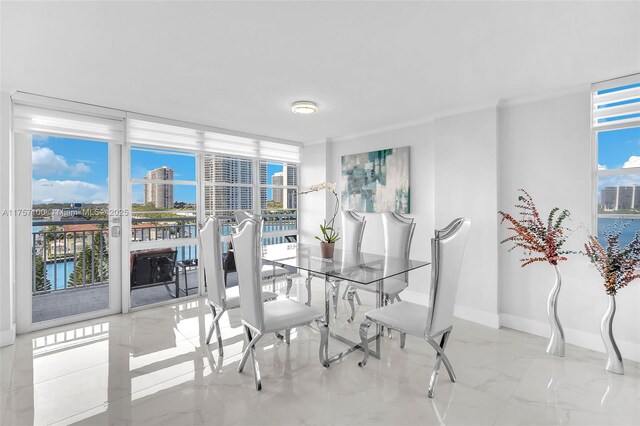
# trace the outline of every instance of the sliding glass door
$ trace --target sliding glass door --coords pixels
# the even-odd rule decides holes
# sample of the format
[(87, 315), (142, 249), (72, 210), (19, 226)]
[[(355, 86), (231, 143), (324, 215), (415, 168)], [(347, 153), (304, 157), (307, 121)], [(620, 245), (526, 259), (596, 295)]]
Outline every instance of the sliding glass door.
[(19, 247), (25, 249), (19, 254), (18, 281), (21, 285), (18, 290), (19, 304), (25, 308), (18, 311), (18, 321), (21, 331), (25, 331), (117, 312), (121, 311), (121, 282), (120, 278), (121, 248), (120, 227), (122, 219), (127, 213), (120, 206), (120, 145), (78, 138), (34, 133), (16, 135), (16, 153), (18, 164), (32, 165), (17, 170), (19, 185), (22, 189), (17, 196), (23, 206), (30, 206), (18, 219)]

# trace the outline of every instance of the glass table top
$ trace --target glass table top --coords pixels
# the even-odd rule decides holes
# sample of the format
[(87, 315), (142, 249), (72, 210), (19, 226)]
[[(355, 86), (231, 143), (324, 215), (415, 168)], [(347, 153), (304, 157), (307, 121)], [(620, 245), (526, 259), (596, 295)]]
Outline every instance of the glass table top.
[(431, 262), (397, 258), (381, 255), (366, 253), (357, 254), (343, 251), (336, 248), (333, 259), (325, 259), (321, 256), (319, 244), (285, 243), (264, 246), (262, 250), (263, 261), (282, 266), (294, 267), (313, 273), (327, 276), (333, 278), (351, 281), (363, 284), (371, 284), (383, 279), (394, 277), (415, 269), (429, 265)]

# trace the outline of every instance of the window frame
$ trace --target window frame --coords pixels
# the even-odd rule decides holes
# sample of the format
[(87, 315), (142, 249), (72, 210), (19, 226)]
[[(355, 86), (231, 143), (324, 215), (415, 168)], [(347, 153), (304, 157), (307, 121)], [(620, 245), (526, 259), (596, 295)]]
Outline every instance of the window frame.
[[(640, 167), (621, 168), (611, 169), (599, 169), (599, 134), (603, 132), (614, 131), (632, 128), (640, 128), (640, 122), (629, 122), (623, 119), (621, 122), (611, 121), (602, 126), (596, 126), (597, 120), (594, 116), (594, 96), (604, 90), (640, 83), (640, 74), (635, 74), (599, 83), (594, 83), (591, 88), (590, 95), (591, 149), (592, 156), (591, 177), (592, 181), (591, 202), (592, 209), (591, 220), (591, 234), (598, 238), (599, 234), (598, 222), (599, 218), (604, 215), (599, 213), (600, 203), (598, 201), (598, 188), (599, 178), (605, 176), (640, 175)], [(640, 219), (640, 212), (637, 215), (625, 214), (634, 218)], [(619, 217), (612, 214), (611, 217)]]
[[(295, 229), (289, 230), (263, 232), (263, 239), (269, 238), (277, 240), (278, 237), (283, 238), (290, 235), (295, 235), (299, 239), (299, 198), (300, 164), (283, 161), (264, 159), (256, 160), (258, 171), (256, 175), (258, 185), (257, 198), (258, 204), (254, 204), (258, 207), (253, 212), (262, 216), (263, 212), (261, 201), (261, 193), (262, 189), (283, 189), (283, 199), (287, 195), (287, 191), (291, 189), (296, 191), (296, 196), (295, 198), (296, 208), (284, 208), (284, 207), (269, 209), (265, 206), (265, 210), (274, 211), (295, 211), (295, 215), (296, 219), (295, 224)], [(267, 164), (273, 164), (282, 165), (284, 173), (285, 167), (292, 166), (296, 168), (296, 185), (273, 185), (268, 183), (264, 184), (260, 181), (260, 167), (263, 162)], [(286, 184), (286, 175), (282, 181)]]

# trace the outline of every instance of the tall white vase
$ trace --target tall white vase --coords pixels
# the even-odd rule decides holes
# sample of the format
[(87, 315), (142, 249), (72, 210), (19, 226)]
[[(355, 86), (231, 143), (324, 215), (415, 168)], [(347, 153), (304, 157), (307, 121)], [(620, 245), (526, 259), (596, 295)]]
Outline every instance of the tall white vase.
[(549, 295), (547, 309), (548, 318), (551, 328), (551, 337), (546, 352), (554, 356), (564, 357), (565, 353), (565, 342), (564, 333), (558, 317), (557, 308), (559, 294), (561, 286), (561, 276), (557, 265), (554, 265), (554, 268), (556, 277), (555, 284)]
[(624, 374), (624, 369), (622, 357), (613, 336), (613, 321), (616, 311), (616, 300), (614, 295), (610, 295), (608, 308), (601, 322), (601, 334), (607, 353), (607, 357), (606, 370), (616, 374)]

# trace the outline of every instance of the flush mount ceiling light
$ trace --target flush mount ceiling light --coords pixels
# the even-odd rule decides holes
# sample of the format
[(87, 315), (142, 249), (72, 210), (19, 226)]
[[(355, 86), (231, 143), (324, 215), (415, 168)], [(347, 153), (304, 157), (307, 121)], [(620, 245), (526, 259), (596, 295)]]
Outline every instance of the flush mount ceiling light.
[(316, 103), (309, 101), (297, 101), (292, 104), (292, 112), (299, 114), (313, 114), (318, 112), (318, 107)]

